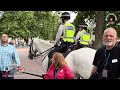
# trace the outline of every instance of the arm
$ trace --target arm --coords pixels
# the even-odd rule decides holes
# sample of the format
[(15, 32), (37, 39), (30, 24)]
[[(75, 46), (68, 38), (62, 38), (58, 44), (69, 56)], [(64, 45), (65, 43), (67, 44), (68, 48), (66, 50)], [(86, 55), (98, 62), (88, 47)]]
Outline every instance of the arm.
[(56, 35), (56, 39), (55, 40), (54, 45), (57, 45), (58, 44), (62, 34), (64, 31), (64, 25), (60, 25), (58, 29), (58, 31)]
[(79, 30), (75, 38), (75, 43), (77, 46), (77, 43), (80, 37), (80, 32)]
[(91, 71), (91, 75), (96, 73), (97, 71), (97, 64), (100, 57), (99, 56), (100, 53), (99, 53), (97, 49), (97, 53), (96, 51), (95, 56), (93, 61), (93, 65), (94, 65)]
[(65, 75), (65, 79), (74, 79), (75, 78), (74, 75), (68, 66), (66, 66)]
[(97, 66), (94, 65), (92, 69), (91, 74), (90, 76), (95, 73), (97, 72)]
[(17, 63), (17, 67), (20, 67), (21, 65), (17, 52), (15, 47), (13, 47), (13, 63), (14, 61), (16, 65)]
[(51, 73), (53, 72), (50, 72), (54, 70), (52, 65), (51, 65), (48, 70), (47, 72), (46, 70), (46, 72), (43, 76), (44, 79), (52, 79)]

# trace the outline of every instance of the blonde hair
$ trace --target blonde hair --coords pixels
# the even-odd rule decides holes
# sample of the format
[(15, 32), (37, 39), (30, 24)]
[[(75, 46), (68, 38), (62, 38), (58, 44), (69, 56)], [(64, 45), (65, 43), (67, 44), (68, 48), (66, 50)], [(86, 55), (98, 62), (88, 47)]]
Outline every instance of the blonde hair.
[(56, 68), (58, 66), (60, 68), (66, 66), (64, 65), (68, 65), (67, 64), (64, 57), (61, 53), (57, 52), (55, 52), (52, 59), (52, 66), (53, 64)]

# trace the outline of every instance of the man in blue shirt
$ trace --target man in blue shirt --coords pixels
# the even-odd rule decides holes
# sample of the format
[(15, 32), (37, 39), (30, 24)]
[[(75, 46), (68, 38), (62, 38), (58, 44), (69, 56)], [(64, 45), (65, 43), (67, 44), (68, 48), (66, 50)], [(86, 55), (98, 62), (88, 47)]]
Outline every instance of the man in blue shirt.
[(12, 45), (8, 44), (8, 35), (7, 34), (3, 34), (1, 37), (0, 50), (0, 79), (14, 79), (13, 65), (14, 66), (15, 64), (19, 69), (21, 65), (20, 62), (17, 52), (16, 53), (16, 48)]

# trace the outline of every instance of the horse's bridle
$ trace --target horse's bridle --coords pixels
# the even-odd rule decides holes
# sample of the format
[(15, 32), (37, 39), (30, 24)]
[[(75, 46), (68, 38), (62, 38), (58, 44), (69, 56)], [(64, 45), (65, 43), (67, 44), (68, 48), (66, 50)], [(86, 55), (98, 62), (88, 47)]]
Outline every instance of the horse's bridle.
[[(29, 59), (32, 59), (34, 57), (36, 57), (36, 52), (38, 51), (34, 51), (33, 48), (33, 40), (35, 39), (31, 39), (30, 46), (29, 44), (30, 49), (29, 52), (29, 56), (32, 58)], [(33, 52), (33, 53), (32, 54), (32, 52)]]
[(30, 48), (29, 52), (29, 56), (27, 56), (31, 59), (33, 59), (33, 57), (44, 56), (45, 54), (45, 56), (42, 61), (43, 61), (48, 54), (54, 47), (52, 47), (38, 54), (35, 53), (39, 51), (35, 50), (34, 52), (33, 47), (33, 40), (35, 39), (31, 39), (31, 42), (29, 46)]

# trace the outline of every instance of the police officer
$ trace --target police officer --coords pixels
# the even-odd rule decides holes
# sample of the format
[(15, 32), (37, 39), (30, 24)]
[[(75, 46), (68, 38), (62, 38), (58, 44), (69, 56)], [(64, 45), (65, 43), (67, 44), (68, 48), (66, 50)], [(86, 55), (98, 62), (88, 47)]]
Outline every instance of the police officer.
[(91, 34), (87, 33), (86, 29), (87, 31), (87, 25), (79, 25), (79, 30), (76, 36), (75, 41), (76, 47), (73, 49), (77, 49), (82, 48), (86, 46), (89, 46), (90, 39), (90, 35)]
[(54, 47), (56, 47), (52, 50), (50, 52), (48, 55), (49, 59), (48, 68), (50, 65), (50, 61), (54, 53), (55, 52), (59, 52), (64, 53), (67, 49), (67, 47), (71, 44), (75, 42), (74, 38), (75, 40), (74, 36), (75, 32), (75, 28), (74, 25), (69, 22), (70, 17), (70, 13), (66, 12), (62, 13), (62, 14), (59, 21), (60, 25), (58, 29), (58, 31), (56, 35), (56, 40), (55, 38)]

